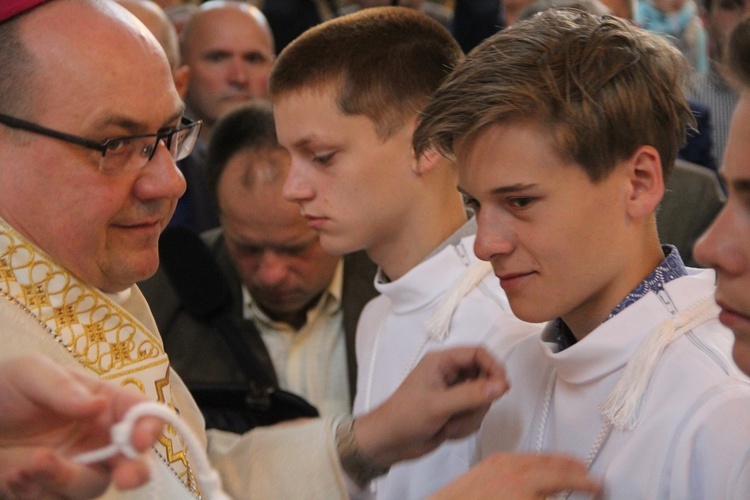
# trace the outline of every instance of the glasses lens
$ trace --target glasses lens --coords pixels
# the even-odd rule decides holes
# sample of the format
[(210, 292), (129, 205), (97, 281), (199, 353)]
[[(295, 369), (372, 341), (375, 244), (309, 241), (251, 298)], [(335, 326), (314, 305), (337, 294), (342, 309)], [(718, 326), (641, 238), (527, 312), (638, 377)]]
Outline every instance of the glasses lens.
[(144, 137), (134, 136), (107, 140), (100, 162), (100, 171), (109, 174), (114, 174), (126, 171), (135, 170), (141, 168), (148, 162), (154, 151), (156, 146), (156, 141), (154, 136), (148, 136)]
[(196, 143), (200, 130), (200, 123), (195, 123), (188, 127), (176, 132), (172, 140), (173, 157), (177, 160), (181, 160), (187, 157), (192, 151)]
[(180, 160), (188, 156), (194, 148), (200, 129), (200, 122), (195, 122), (167, 133), (111, 139), (105, 142), (105, 148), (100, 161), (100, 171), (107, 174), (114, 174), (142, 169), (154, 155), (160, 141), (164, 142), (174, 160)]

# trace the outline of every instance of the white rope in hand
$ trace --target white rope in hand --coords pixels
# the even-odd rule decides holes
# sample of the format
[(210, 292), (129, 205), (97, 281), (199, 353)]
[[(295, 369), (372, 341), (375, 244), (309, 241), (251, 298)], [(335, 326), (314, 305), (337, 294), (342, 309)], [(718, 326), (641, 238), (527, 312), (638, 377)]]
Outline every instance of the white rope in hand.
[[(188, 426), (166, 405), (155, 402), (144, 402), (132, 406), (121, 421), (111, 427), (110, 432), (112, 443), (102, 448), (82, 453), (72, 458), (74, 462), (85, 464), (90, 464), (103, 461), (120, 454), (132, 459), (137, 459), (140, 455), (133, 447), (131, 443), (132, 434), (137, 420), (146, 416), (152, 416), (162, 419), (175, 428), (185, 441), (191, 455), (191, 459), (196, 479), (201, 488), (204, 498), (212, 500), (231, 500), (222, 490), (220, 476), (210, 465), (205, 450)], [(154, 468), (156, 463), (151, 461), (151, 475), (152, 481), (156, 476)]]

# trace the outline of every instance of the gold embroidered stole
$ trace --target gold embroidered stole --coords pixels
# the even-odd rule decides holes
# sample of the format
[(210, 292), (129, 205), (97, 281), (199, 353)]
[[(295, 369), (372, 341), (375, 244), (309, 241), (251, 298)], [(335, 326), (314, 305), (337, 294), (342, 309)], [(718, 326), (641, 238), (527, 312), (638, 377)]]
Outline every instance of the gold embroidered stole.
[[(60, 344), (83, 366), (101, 378), (114, 381), (123, 385), (134, 385), (150, 399), (164, 403), (176, 410), (171, 394), (169, 380), (169, 361), (159, 337), (152, 333), (130, 314), (98, 290), (82, 282), (0, 219), (0, 295), (36, 320), (42, 330)], [(171, 469), (188, 489), (199, 497), (200, 493), (189, 464), (187, 450), (182, 439), (171, 426), (167, 426), (154, 447), (159, 459)]]

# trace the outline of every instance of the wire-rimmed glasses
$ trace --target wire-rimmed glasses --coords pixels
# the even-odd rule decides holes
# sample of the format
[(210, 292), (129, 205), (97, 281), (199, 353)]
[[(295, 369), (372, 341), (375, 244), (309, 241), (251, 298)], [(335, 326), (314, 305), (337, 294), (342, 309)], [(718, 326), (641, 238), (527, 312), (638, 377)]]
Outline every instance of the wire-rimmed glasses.
[(44, 127), (40, 125), (7, 115), (0, 114), (0, 123), (12, 128), (34, 133), (99, 151), (101, 155), (99, 166), (100, 171), (107, 174), (114, 174), (142, 169), (153, 157), (160, 141), (164, 143), (175, 161), (185, 158), (192, 152), (198, 137), (202, 121), (192, 121), (183, 117), (179, 126), (168, 130), (151, 134), (145, 134), (117, 137), (108, 139), (101, 143)]

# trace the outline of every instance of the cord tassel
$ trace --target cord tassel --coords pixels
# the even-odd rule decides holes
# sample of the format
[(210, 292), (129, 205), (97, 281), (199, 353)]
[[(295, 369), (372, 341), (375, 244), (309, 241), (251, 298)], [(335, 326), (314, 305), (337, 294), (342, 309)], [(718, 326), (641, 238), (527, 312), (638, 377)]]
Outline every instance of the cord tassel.
[(489, 262), (479, 261), (468, 268), (463, 275), (454, 281), (449, 290), (443, 298), (430, 319), (427, 320), (425, 324), (427, 335), (438, 341), (444, 341), (448, 334), (451, 321), (454, 313), (460, 301), (488, 275), (493, 270)]
[(664, 321), (639, 345), (630, 361), (626, 365), (622, 376), (600, 408), (604, 417), (616, 428), (623, 430), (633, 430), (639, 423), (642, 400), (653, 373), (665, 348), (671, 343), (678, 339), (697, 326), (718, 316), (719, 309), (712, 295), (700, 300), (689, 308)]

